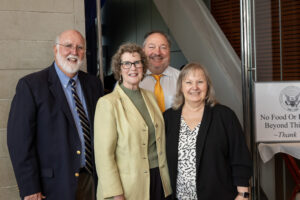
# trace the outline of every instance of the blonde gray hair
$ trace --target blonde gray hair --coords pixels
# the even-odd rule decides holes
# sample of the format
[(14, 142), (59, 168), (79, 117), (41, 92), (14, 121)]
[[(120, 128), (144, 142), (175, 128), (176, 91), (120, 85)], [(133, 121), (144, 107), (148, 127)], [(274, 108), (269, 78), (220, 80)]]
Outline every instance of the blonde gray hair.
[(177, 81), (177, 85), (175, 98), (173, 103), (172, 108), (176, 110), (180, 108), (184, 103), (184, 96), (182, 92), (182, 83), (183, 81), (189, 73), (198, 70), (202, 70), (206, 79), (207, 83), (207, 91), (205, 103), (210, 106), (212, 107), (218, 103), (215, 97), (215, 91), (211, 81), (208, 75), (208, 73), (207, 71), (201, 64), (197, 63), (190, 63), (186, 65), (185, 65), (180, 73)]

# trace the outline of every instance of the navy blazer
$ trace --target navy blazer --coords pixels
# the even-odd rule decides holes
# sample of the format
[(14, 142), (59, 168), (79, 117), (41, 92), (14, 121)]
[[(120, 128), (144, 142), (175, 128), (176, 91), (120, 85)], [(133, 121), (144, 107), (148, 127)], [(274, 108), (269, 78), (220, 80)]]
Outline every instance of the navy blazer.
[[(200, 128), (198, 133), (196, 145), (196, 177), (197, 195), (198, 199), (205, 200), (219, 199), (226, 200), (233, 200), (237, 194), (237, 186), (248, 186), (248, 181), (252, 174), (252, 162), (241, 126), (236, 116), (232, 110), (222, 105), (217, 105), (212, 107), (205, 105), (204, 112)], [(182, 107), (177, 110), (170, 108), (164, 114), (166, 130), (166, 150), (172, 189), (173, 191), (172, 199), (175, 199), (176, 195), (177, 165), (178, 167), (178, 147), (180, 124), (180, 120), (182, 111)]]
[[(82, 149), (80, 140), (72, 114), (58, 76), (55, 70), (54, 63), (51, 66), (41, 71), (26, 76), (20, 79), (17, 85), (16, 92), (12, 102), (8, 121), (7, 132), (7, 142), (10, 155), (20, 192), (20, 196), (22, 197), (39, 192), (46, 196), (48, 200), (71, 200), (75, 199), (77, 184), (77, 178), (74, 174), (80, 171), (80, 156), (77, 151)], [(93, 140), (93, 125), (94, 113), (97, 101), (103, 94), (101, 82), (98, 78), (79, 71), (78, 76), (84, 95), (91, 125), (91, 136)], [(94, 171), (94, 178), (96, 176)]]

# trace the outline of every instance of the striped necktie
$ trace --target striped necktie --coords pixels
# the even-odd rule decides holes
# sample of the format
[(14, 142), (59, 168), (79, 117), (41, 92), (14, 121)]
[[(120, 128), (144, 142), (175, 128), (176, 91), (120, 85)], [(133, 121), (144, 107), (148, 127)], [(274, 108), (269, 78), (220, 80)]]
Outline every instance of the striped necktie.
[(70, 82), (72, 91), (72, 95), (74, 99), (77, 113), (79, 117), (82, 130), (84, 138), (85, 152), (85, 163), (86, 163), (85, 167), (87, 171), (88, 171), (91, 175), (93, 170), (92, 155), (91, 141), (90, 132), (90, 125), (85, 111), (77, 93), (76, 86), (76, 81), (72, 79), (70, 79)]
[(160, 79), (163, 75), (164, 74), (157, 75), (153, 74), (151, 75), (155, 78), (156, 82), (154, 89), (154, 93), (156, 97), (157, 101), (161, 111), (164, 112), (165, 110), (164, 94), (163, 91), (162, 87), (160, 83)]

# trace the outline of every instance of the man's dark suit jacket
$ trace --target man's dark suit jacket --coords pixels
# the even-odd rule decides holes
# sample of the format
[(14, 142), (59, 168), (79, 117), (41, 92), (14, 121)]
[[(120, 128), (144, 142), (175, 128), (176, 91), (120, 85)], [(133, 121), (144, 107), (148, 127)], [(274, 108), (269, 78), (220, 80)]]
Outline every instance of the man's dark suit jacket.
[[(197, 196), (199, 200), (212, 200), (216, 199), (229, 200), (235, 199), (237, 192), (237, 186), (247, 186), (252, 173), (252, 163), (243, 132), (239, 122), (233, 111), (227, 107), (220, 105), (212, 107), (206, 105), (197, 138), (196, 147), (196, 174)], [(173, 192), (172, 199), (175, 199), (176, 191), (177, 170), (178, 162), (178, 147), (180, 124), (180, 120), (182, 111), (182, 107), (177, 110), (169, 109), (164, 113), (165, 124), (166, 128), (166, 150), (170, 176), (171, 184)]]
[[(21, 197), (36, 193), (41, 192), (50, 200), (74, 200), (75, 198), (77, 183), (77, 178), (74, 174), (79, 172), (80, 166), (80, 156), (78, 151), (81, 151), (81, 144), (77, 129), (69, 106), (58, 76), (55, 69), (54, 64), (43, 70), (26, 76), (19, 80), (11, 106), (8, 123), (7, 134), (7, 142), (10, 155), (20, 192)], [(103, 93), (101, 82), (98, 78), (79, 71), (78, 76), (84, 95), (91, 125), (91, 130), (93, 130), (93, 123), (95, 107), (98, 99)], [(93, 131), (90, 132), (93, 140)]]

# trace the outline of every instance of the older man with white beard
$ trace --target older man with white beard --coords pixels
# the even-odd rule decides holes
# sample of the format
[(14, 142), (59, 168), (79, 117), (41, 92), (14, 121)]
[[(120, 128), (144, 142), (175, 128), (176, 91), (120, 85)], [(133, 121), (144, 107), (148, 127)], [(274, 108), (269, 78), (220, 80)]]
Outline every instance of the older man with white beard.
[(39, 200), (43, 199), (52, 200), (74, 200), (91, 200), (95, 199), (95, 184), (96, 178), (94, 162), (93, 143), (93, 124), (94, 112), (97, 100), (103, 95), (103, 91), (101, 81), (95, 77), (79, 70), (85, 63), (85, 41), (82, 35), (76, 30), (68, 30), (61, 33), (57, 38), (54, 47), (55, 62), (49, 67), (41, 71), (27, 75), (19, 80), (14, 98), (11, 105), (7, 129), (7, 141), (10, 155), (20, 192), (20, 196), (26, 200)]

